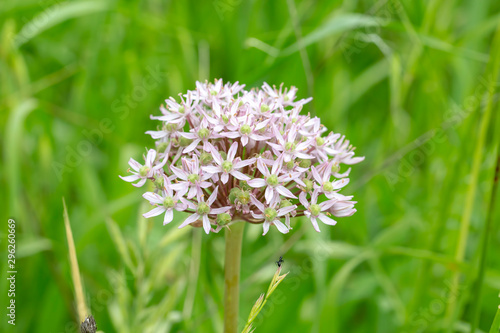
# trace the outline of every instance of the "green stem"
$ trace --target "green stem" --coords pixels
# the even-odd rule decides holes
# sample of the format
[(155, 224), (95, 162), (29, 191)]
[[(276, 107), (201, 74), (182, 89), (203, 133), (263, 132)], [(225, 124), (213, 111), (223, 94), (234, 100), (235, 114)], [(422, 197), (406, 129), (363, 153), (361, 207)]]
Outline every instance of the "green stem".
[(474, 284), (474, 289), (477, 295), (472, 307), (473, 318), (471, 326), (471, 333), (474, 333), (479, 324), (481, 305), (481, 293), (485, 275), (487, 251), (488, 251), (489, 237), (492, 231), (496, 198), (500, 169), (500, 154), (498, 154), (497, 159), (496, 166), (493, 178), (491, 194), (488, 212), (487, 215), (486, 224), (483, 230), (482, 241), (481, 239), (482, 247), (480, 257), (479, 273)]
[[(473, 163), (470, 178), (471, 178), (465, 201), (464, 210), (461, 221), (457, 245), (455, 255), (455, 259), (459, 262), (464, 261), (468, 237), (473, 206), (479, 179), (480, 168), (483, 161), (483, 151), (485, 148), (487, 131), (490, 123), (496, 90), (496, 84), (500, 69), (500, 33), (500, 23), (493, 38), (491, 56), (490, 61), (487, 66), (486, 73), (491, 73), (487, 88), (488, 100), (481, 120), (478, 137), (473, 157)], [(447, 332), (452, 332), (455, 320), (459, 317), (459, 304), (463, 297), (457, 297), (460, 281), (460, 276), (461, 272), (458, 269), (453, 276), (451, 289), (446, 316), (447, 328)]]
[(225, 233), (225, 283), (224, 306), (224, 333), (236, 333), (238, 328), (239, 291), (240, 266), (241, 258), (242, 239), (245, 223), (238, 221), (235, 223), (230, 225), (230, 229), (226, 229)]

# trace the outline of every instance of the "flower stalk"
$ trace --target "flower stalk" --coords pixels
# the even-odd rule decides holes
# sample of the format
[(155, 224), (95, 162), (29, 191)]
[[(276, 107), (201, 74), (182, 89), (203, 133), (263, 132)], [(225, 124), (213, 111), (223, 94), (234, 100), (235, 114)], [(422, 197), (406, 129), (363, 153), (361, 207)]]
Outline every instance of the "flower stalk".
[(239, 291), (240, 269), (241, 258), (242, 240), (245, 223), (241, 221), (235, 221), (225, 231), (225, 282), (224, 305), (224, 333), (236, 333), (238, 326), (239, 298)]

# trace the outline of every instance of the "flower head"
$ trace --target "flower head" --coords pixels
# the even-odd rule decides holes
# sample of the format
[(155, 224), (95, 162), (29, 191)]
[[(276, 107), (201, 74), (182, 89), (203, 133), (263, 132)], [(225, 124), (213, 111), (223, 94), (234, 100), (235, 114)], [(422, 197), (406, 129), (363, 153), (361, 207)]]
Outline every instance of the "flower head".
[(348, 184), (350, 168), (340, 171), (342, 164), (351, 165), (362, 161), (364, 157), (354, 157), (354, 147), (339, 133), (325, 134), (326, 130), (318, 118), (300, 114), (303, 106), (312, 99), (296, 100), (297, 88), (270, 87), (266, 82), (261, 89), (244, 90), (244, 85), (225, 83), (217, 79), (214, 83), (196, 83), (196, 89), (180, 96), (180, 101), (171, 97), (160, 107), (161, 115), (150, 117), (161, 122), (157, 130), (145, 132), (155, 140), (155, 149), (149, 149), (143, 165), (133, 159), (129, 160), (131, 176), (120, 177), (138, 187), (143, 186), (149, 179), (156, 187), (142, 196), (155, 207), (143, 215), (149, 217), (164, 214), (164, 225), (174, 220), (174, 210), (190, 214), (180, 226), (203, 226), (205, 233), (216, 232), (238, 220), (261, 225), (265, 235), (273, 225), (282, 233), (286, 233), (291, 229), (290, 218), (303, 215), (310, 220), (315, 230), (319, 231), (318, 220), (331, 226), (336, 223), (330, 216), (342, 217), (351, 215), (356, 211), (352, 197), (339, 193), (342, 188)]

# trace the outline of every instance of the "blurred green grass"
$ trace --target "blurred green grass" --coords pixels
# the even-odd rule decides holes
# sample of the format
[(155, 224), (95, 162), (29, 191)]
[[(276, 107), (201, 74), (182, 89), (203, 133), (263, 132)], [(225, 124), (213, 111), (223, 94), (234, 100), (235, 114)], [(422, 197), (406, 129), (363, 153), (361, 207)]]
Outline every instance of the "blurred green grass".
[[(204, 237), (198, 229), (177, 230), (173, 225), (163, 227), (160, 220), (142, 220), (141, 192), (117, 178), (126, 171), (128, 157), (138, 157), (153, 142), (144, 132), (157, 126), (150, 119), (164, 99), (194, 87), (194, 81), (221, 78), (257, 87), (263, 82), (298, 86), (300, 97), (315, 97), (305, 111), (319, 116), (328, 129), (345, 134), (367, 160), (354, 168), (346, 191), (356, 195), (358, 213), (317, 234), (306, 221), (295, 220), (294, 231), (286, 235), (272, 233), (262, 238), (258, 227), (247, 226), (244, 242), (242, 269), (241, 319), (245, 320), (255, 300), (268, 284), (278, 257), (283, 254), (289, 274), (257, 320), (257, 332), (469, 332), (478, 309), (478, 331), (488, 332), (500, 302), (499, 213), (496, 209), (486, 251), (482, 250), (500, 131), (497, 96), (499, 78), (493, 67), (499, 48), (492, 38), (500, 22), (499, 1), (473, 1), (260, 1), (221, 0), (209, 1), (49, 1), (22, 0), (3, 3), (0, 9), (0, 92), (2, 221), (12, 217), (17, 221), (17, 325), (13, 331), (2, 318), (1, 330), (20, 332), (74, 332), (76, 312), (62, 213), (62, 196), (66, 198), (87, 300), (100, 330), (107, 332), (220, 332), (222, 327), (223, 259), (223, 234)], [(8, 303), (4, 265), (2, 260), (0, 301), (2, 306)], [(2, 258), (6, 258), (6, 228), (0, 228)], [(463, 259), (460, 254), (460, 237), (467, 239)], [(480, 279), (480, 263), (485, 254), (484, 279)], [(464, 209), (472, 202), (470, 220)], [(485, 120), (490, 106), (491, 121)], [(488, 95), (487, 86), (497, 89)]]

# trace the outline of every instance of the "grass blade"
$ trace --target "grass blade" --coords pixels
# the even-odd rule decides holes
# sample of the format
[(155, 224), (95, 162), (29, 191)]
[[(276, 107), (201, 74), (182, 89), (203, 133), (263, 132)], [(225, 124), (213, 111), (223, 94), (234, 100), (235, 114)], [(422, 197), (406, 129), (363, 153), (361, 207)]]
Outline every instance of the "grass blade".
[(70, 259), (71, 274), (73, 282), (76, 301), (78, 317), (80, 321), (84, 320), (89, 312), (85, 301), (83, 287), (80, 274), (76, 253), (74, 242), (67, 210), (65, 200), (63, 197), (63, 204), (64, 214), (63, 212), (66, 235), (68, 244), (69, 259)]

